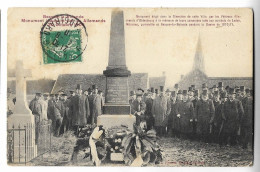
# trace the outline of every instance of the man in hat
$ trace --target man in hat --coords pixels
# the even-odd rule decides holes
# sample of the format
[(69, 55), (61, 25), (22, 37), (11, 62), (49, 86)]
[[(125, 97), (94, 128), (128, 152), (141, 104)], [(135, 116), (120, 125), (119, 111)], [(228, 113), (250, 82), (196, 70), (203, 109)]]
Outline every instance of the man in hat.
[(179, 85), (177, 84), (175, 84), (174, 86), (174, 90), (177, 94), (179, 90)]
[(104, 98), (102, 90), (98, 90), (98, 94), (101, 98), (101, 103), (102, 113), (103, 111), (103, 107), (105, 103), (105, 96)]
[(154, 125), (154, 119), (152, 113), (153, 100), (152, 96), (153, 94), (152, 92), (148, 92), (148, 94), (147, 98), (145, 102), (146, 105), (145, 116), (147, 126), (147, 130), (149, 130), (153, 129)]
[(69, 130), (70, 121), (71, 115), (71, 102), (66, 93), (65, 93), (60, 96), (62, 96), (62, 100), (64, 107), (64, 114), (61, 127), (60, 130), (60, 134), (62, 134), (67, 131)]
[(230, 88), (229, 91), (229, 98), (224, 104), (222, 114), (222, 120), (224, 121), (223, 126), (222, 133), (223, 131), (223, 144), (227, 144), (228, 138), (230, 138), (230, 145), (236, 145), (237, 140), (237, 136), (241, 119), (243, 119), (244, 114), (244, 110), (241, 101), (240, 101), (235, 98), (236, 94), (235, 90), (234, 88)]
[(216, 140), (221, 146), (225, 141), (223, 139), (223, 131), (222, 133), (224, 123), (222, 115), (223, 115), (223, 108), (225, 103), (228, 99), (228, 96), (226, 91), (222, 91), (221, 95), (220, 96), (220, 104), (219, 106), (215, 108), (215, 117), (214, 121), (215, 127), (218, 131), (218, 135), (216, 139)]
[(208, 88), (207, 83), (203, 83), (202, 86), (202, 90), (208, 90)]
[(55, 125), (54, 107), (54, 100), (55, 102), (54, 94), (50, 93), (52, 94), (49, 94), (48, 107), (47, 111), (47, 115), (48, 119), (52, 121), (52, 132), (54, 132), (56, 126)]
[(132, 106), (132, 104), (136, 98), (136, 94), (135, 91), (130, 91), (129, 102), (130, 106)]
[(166, 135), (167, 117), (170, 113), (171, 109), (171, 105), (166, 96), (165, 97), (164, 88), (165, 87), (161, 86), (160, 87), (161, 94), (154, 99), (152, 110), (152, 113), (155, 120), (155, 128), (159, 136), (164, 136)]
[(241, 137), (242, 147), (243, 149), (247, 149), (248, 145), (248, 143), (251, 143), (251, 149), (253, 149), (253, 97), (250, 93), (249, 89), (246, 89), (245, 92), (245, 94), (249, 95), (247, 97), (246, 95), (242, 102), (244, 110), (244, 116), (242, 117), (241, 124)]
[(218, 87), (217, 87), (219, 91), (220, 96), (222, 93), (223, 92), (225, 92), (223, 82), (218, 82)]
[(194, 100), (194, 91), (192, 87), (189, 87), (188, 93), (188, 97), (191, 102)]
[(236, 88), (235, 90), (236, 94), (235, 98), (239, 100), (240, 100), (240, 88)]
[(206, 141), (204, 142), (209, 142), (209, 136), (211, 132), (211, 126), (213, 122), (214, 118), (215, 110), (214, 106), (213, 101), (208, 98), (208, 90), (206, 89), (204, 89), (202, 93), (201, 99), (197, 102), (195, 110), (195, 121), (197, 121), (196, 132), (201, 140)]
[(131, 113), (136, 116), (136, 125), (140, 126), (141, 122), (145, 121), (145, 115), (146, 105), (144, 101), (143, 103), (143, 97), (142, 99), (143, 94), (142, 90), (138, 90), (136, 96), (136, 98), (133, 102), (131, 108)]
[(54, 136), (60, 136), (60, 130), (65, 111), (65, 108), (62, 101), (60, 97), (62, 95), (58, 94), (55, 94), (54, 109), (54, 113), (55, 121), (54, 121), (55, 123)]
[(36, 133), (35, 137), (36, 143), (38, 143), (39, 131), (39, 127), (41, 119), (40, 119), (42, 115), (42, 106), (40, 102), (41, 100), (42, 94), (40, 93), (36, 93), (35, 96), (35, 98), (31, 101), (29, 105), (29, 109), (31, 110), (33, 115), (34, 115), (35, 123), (35, 133)]
[(96, 87), (95, 85), (92, 85), (92, 89), (88, 88), (91, 90), (91, 94), (89, 94), (88, 99), (90, 112), (90, 116), (88, 118), (88, 123), (91, 124), (92, 124), (92, 117), (94, 120), (93, 115), (93, 107), (94, 95), (93, 95), (95, 91)]
[(171, 136), (177, 136), (175, 122), (176, 124), (177, 119), (176, 108), (176, 100), (177, 96), (176, 91), (172, 91), (171, 94), (171, 110), (168, 121), (168, 124), (167, 129), (168, 127), (170, 131), (169, 134)]
[(171, 92), (168, 88), (166, 91), (166, 96), (169, 100), (171, 96)]
[(159, 92), (158, 89), (155, 89), (155, 98), (154, 99), (159, 96)]
[(154, 87), (151, 87), (151, 92), (152, 94), (151, 98), (154, 99), (156, 97)]
[(221, 105), (220, 96), (219, 90), (215, 90), (214, 93), (213, 97), (213, 101), (215, 109), (215, 114), (214, 121), (212, 127), (211, 140), (216, 143), (219, 143), (218, 137), (219, 135), (220, 128), (222, 121), (221, 114), (222, 116), (222, 108), (223, 106)]
[(183, 92), (182, 90), (178, 90), (177, 96), (176, 99), (175, 107), (173, 113), (174, 114), (173, 117), (174, 133), (175, 133), (174, 135), (178, 137), (180, 137), (182, 129), (181, 131), (181, 129), (180, 116), (177, 111), (176, 109), (179, 103), (180, 104), (181, 104), (183, 100)]
[(98, 89), (95, 84), (94, 86), (93, 84), (92, 90), (93, 88), (93, 95), (92, 93), (93, 99), (93, 105), (92, 103), (93, 108), (92, 113), (91, 122), (92, 126), (93, 124), (97, 124), (97, 117), (101, 115), (102, 115), (102, 98), (98, 93)]
[(178, 101), (176, 105), (176, 110), (177, 118), (179, 118), (180, 124), (180, 133), (182, 138), (191, 138), (192, 129), (192, 125), (194, 114), (194, 109), (192, 101), (189, 100), (189, 96), (187, 90), (183, 90), (183, 94), (182, 101)]
[(77, 84), (76, 93), (77, 94), (70, 99), (71, 103), (71, 107), (72, 119), (72, 126), (74, 130), (75, 135), (79, 135), (78, 134), (79, 129), (84, 127), (87, 123), (87, 119), (89, 118), (90, 114), (90, 110), (88, 98), (83, 94), (82, 93), (82, 88), (80, 84)]
[(230, 87), (228, 85), (227, 87), (226, 85), (225, 90), (227, 93), (228, 95)]

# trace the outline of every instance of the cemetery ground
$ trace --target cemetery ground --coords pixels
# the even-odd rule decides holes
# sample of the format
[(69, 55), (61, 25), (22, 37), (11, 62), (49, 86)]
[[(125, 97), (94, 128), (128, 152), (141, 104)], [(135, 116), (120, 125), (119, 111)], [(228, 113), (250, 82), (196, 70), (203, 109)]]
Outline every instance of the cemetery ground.
[[(186, 166), (240, 166), (248, 166), (253, 165), (253, 151), (250, 149), (245, 150), (238, 146), (230, 147), (232, 146), (226, 146), (220, 147), (218, 144), (212, 143), (209, 144), (197, 141), (193, 141), (182, 139), (176, 138), (164, 137), (158, 141), (161, 145), (164, 152), (164, 159), (162, 163), (155, 166), (178, 166), (176, 167)], [(83, 160), (84, 155), (85, 155), (84, 151), (80, 151), (78, 157), (77, 163), (70, 161), (73, 151), (74, 146), (76, 142), (76, 137), (71, 133), (73, 132), (69, 132), (60, 137), (52, 137), (52, 147), (51, 152), (48, 152), (38, 157), (33, 160), (27, 165), (40, 166), (93, 166), (93, 164), (89, 157)], [(125, 166), (123, 163), (109, 162), (103, 162), (100, 166)], [(154, 166), (151, 164), (146, 166)]]

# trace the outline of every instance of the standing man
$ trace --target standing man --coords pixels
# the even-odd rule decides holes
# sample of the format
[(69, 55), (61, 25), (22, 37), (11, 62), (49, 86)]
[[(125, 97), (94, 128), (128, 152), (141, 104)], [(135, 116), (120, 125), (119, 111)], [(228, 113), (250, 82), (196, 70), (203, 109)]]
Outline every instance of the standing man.
[(224, 92), (226, 92), (224, 89), (223, 82), (218, 82), (218, 88), (220, 95)]
[(198, 89), (194, 90), (194, 100), (192, 101), (194, 109), (194, 115), (192, 124), (193, 126), (193, 134), (194, 138), (196, 138), (195, 134), (196, 136), (196, 131), (197, 129), (196, 128), (197, 124), (197, 120), (195, 120), (195, 109), (197, 104), (200, 99), (200, 97), (199, 90)]
[(146, 104), (145, 117), (147, 125), (147, 130), (149, 130), (153, 129), (154, 125), (154, 119), (152, 113), (153, 100), (152, 96), (153, 94), (152, 92), (148, 92), (148, 95), (146, 100), (145, 103)]
[(179, 85), (177, 84), (175, 84), (174, 86), (174, 90), (177, 94), (179, 90)]
[[(224, 145), (222, 144), (226, 141), (222, 139), (225, 139), (225, 135), (223, 138), (223, 127), (224, 123), (223, 118), (223, 110), (225, 102), (228, 100), (228, 96), (226, 91), (223, 91), (221, 94), (221, 102), (220, 100), (221, 104), (216, 108), (215, 116), (216, 114), (215, 124), (216, 122), (216, 128), (219, 128), (218, 135), (218, 141), (219, 145)], [(219, 113), (221, 113), (220, 116), (220, 120), (219, 117)]]
[(79, 129), (84, 127), (87, 123), (87, 120), (90, 115), (90, 111), (88, 99), (85, 95), (82, 94), (82, 88), (80, 84), (77, 84), (76, 90), (76, 94), (75, 96), (71, 98), (71, 111), (73, 115), (72, 118), (72, 124), (74, 131), (75, 135), (79, 135), (78, 134)]
[(161, 86), (160, 87), (161, 94), (154, 99), (152, 110), (152, 113), (155, 120), (155, 128), (159, 136), (164, 136), (166, 133), (166, 128), (167, 122), (165, 121), (167, 117), (170, 113), (171, 110), (170, 103), (166, 97), (164, 92), (164, 88), (165, 87)]
[(41, 102), (40, 104), (42, 94), (40, 93), (36, 93), (35, 97), (30, 103), (29, 108), (32, 112), (33, 116), (34, 114), (35, 124), (35, 131), (36, 135), (35, 136), (36, 144), (38, 143), (39, 133), (39, 127), (41, 119), (40, 118), (42, 115), (42, 107)]
[(211, 133), (211, 126), (213, 122), (215, 113), (215, 110), (213, 102), (208, 97), (208, 90), (206, 89), (204, 89), (202, 93), (201, 99), (197, 102), (195, 110), (195, 121), (197, 121), (197, 125), (196, 128), (197, 128), (196, 132), (202, 141), (208, 142), (210, 141), (209, 136)]
[(217, 89), (214, 93), (213, 97), (213, 101), (215, 109), (215, 114), (214, 121), (212, 126), (212, 130), (211, 137), (213, 141), (213, 142), (218, 143), (219, 143), (219, 133), (222, 121), (221, 114), (222, 116), (222, 109), (223, 107), (220, 100), (220, 95), (218, 90)]
[(48, 112), (48, 105), (49, 97), (49, 93), (44, 93), (43, 96), (43, 100), (41, 101), (42, 107), (42, 113), (41, 122), (43, 120), (47, 121), (48, 119), (48, 114), (47, 116)]
[(177, 116), (176, 111), (176, 93), (177, 92), (173, 91), (171, 93), (171, 112), (169, 116), (168, 125), (169, 130), (170, 128), (170, 136), (177, 136), (176, 133), (176, 128), (175, 124), (177, 119), (175, 118), (177, 118), (176, 114)]
[(48, 101), (48, 108), (47, 113), (48, 119), (52, 121), (52, 132), (54, 132), (56, 126), (55, 123), (54, 107), (54, 100), (55, 102), (54, 94), (50, 94), (50, 97)]
[[(243, 149), (247, 149), (248, 145), (248, 143), (252, 142), (251, 149), (253, 149), (253, 95), (251, 95), (249, 89), (246, 89), (245, 91), (246, 95), (244, 99), (243, 100), (244, 116), (242, 117), (241, 124), (241, 129), (242, 147)], [(242, 93), (241, 91), (241, 95), (242, 97)]]
[(58, 137), (60, 134), (60, 130), (62, 123), (65, 111), (65, 109), (62, 101), (60, 97), (60, 94), (55, 94), (54, 108), (55, 124), (56, 128), (55, 126), (54, 136)]
[(186, 139), (189, 138), (189, 139), (191, 138), (192, 130), (192, 125), (194, 113), (194, 109), (193, 104), (189, 99), (189, 97), (187, 93), (187, 90), (183, 90), (183, 96), (182, 101), (178, 101), (178, 102), (176, 105), (176, 112), (178, 118), (179, 118), (181, 129), (180, 127), (180, 131), (181, 137)]
[(68, 99), (67, 94), (63, 93), (65, 94), (62, 94), (62, 98), (64, 109), (64, 114), (61, 127), (60, 130), (60, 134), (62, 134), (66, 132), (67, 130), (68, 132), (69, 127), (70, 119), (69, 121), (70, 115), (70, 108), (71, 102), (70, 104), (70, 99)]
[(154, 99), (159, 96), (159, 92), (158, 89), (155, 89), (155, 98)]
[(93, 108), (91, 122), (92, 126), (93, 124), (97, 124), (97, 117), (101, 115), (102, 115), (102, 99), (100, 95), (98, 93), (98, 89), (95, 84), (94, 86), (93, 84), (92, 90), (93, 88)]
[[(131, 108), (131, 113), (136, 116), (136, 125), (139, 126), (140, 126), (141, 122), (144, 122), (145, 121), (145, 117), (146, 105), (144, 101), (143, 103), (143, 97), (142, 99), (143, 93), (140, 91), (138, 91), (136, 95), (136, 99), (133, 102)], [(146, 129), (145, 127), (144, 129)]]
[(241, 119), (243, 119), (244, 114), (244, 110), (241, 101), (235, 99), (236, 93), (234, 89), (230, 87), (229, 92), (229, 98), (225, 103), (223, 109), (222, 116), (222, 120), (224, 120), (223, 130), (224, 144), (227, 144), (228, 138), (230, 138), (230, 145), (236, 145), (237, 140), (237, 136)]
[(152, 95), (151, 98), (154, 99), (155, 99), (156, 96), (155, 93), (154, 87), (151, 87), (151, 91)]

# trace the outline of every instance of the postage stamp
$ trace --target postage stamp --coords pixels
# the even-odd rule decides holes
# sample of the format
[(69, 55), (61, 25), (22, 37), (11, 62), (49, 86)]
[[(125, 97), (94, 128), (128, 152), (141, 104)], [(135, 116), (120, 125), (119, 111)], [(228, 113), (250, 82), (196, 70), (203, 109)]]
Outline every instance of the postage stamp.
[(77, 17), (67, 14), (59, 14), (61, 15), (56, 15), (46, 21), (41, 29), (41, 44), (43, 52), (43, 60), (44, 64), (56, 63), (73, 62), (78, 62), (82, 61), (82, 54), (85, 50), (87, 46), (88, 35), (86, 29), (85, 25)]

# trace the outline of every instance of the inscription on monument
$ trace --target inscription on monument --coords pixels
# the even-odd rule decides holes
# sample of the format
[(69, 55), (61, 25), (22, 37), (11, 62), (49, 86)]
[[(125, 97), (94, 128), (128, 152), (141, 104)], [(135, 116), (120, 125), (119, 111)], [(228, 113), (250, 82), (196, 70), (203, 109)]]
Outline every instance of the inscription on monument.
[(121, 104), (128, 104), (128, 78), (126, 77), (107, 77), (107, 88), (106, 103)]

